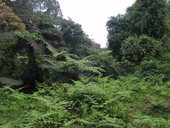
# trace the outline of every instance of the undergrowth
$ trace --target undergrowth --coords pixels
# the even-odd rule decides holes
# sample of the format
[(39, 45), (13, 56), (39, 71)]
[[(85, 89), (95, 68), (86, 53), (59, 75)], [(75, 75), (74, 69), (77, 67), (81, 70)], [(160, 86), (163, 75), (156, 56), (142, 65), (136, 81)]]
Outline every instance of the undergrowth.
[(87, 80), (75, 81), (74, 84), (53, 84), (50, 87), (44, 84), (39, 84), (38, 91), (33, 94), (25, 94), (18, 91), (12, 89), (6, 86), (0, 89), (0, 128), (170, 128), (170, 82), (163, 83), (160, 79), (159, 81), (151, 78), (145, 80), (137, 78), (138, 77), (129, 76), (127, 77), (121, 77), (116, 80), (107, 77), (103, 78), (93, 78), (93, 80)]

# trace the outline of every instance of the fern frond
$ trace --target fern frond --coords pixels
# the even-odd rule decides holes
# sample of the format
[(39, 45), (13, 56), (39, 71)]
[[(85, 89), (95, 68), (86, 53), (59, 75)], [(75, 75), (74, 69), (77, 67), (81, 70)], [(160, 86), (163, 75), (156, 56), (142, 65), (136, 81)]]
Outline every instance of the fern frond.
[(19, 80), (15, 80), (7, 77), (0, 77), (0, 82), (1, 84), (10, 85), (19, 85), (23, 84), (23, 82)]
[(76, 118), (78, 119), (74, 119), (66, 123), (65, 126), (69, 126), (77, 124), (82, 125), (91, 125), (95, 124), (91, 122), (84, 119)]
[(4, 42), (5, 41), (14, 39), (14, 34), (10, 32), (5, 32), (7, 33), (0, 33), (0, 42)]

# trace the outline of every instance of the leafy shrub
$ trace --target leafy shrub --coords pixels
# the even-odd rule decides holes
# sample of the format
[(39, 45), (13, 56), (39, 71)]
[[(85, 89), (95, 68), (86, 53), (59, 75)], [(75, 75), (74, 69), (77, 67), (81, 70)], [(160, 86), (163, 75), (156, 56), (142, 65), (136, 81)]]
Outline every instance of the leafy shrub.
[(138, 62), (142, 61), (144, 57), (145, 58), (152, 58), (152, 57), (154, 58), (160, 55), (161, 53), (161, 42), (158, 41), (150, 37), (143, 35), (145, 36), (135, 37), (130, 37), (126, 39), (124, 43), (122, 43), (121, 50), (122, 58), (125, 59), (129, 60), (129, 61), (137, 63)]
[(127, 75), (133, 73), (136, 69), (136, 65), (133, 63), (127, 60), (122, 60), (124, 61), (117, 62), (113, 64), (113, 67), (117, 75), (118, 76), (122, 76)]
[(152, 81), (155, 77), (155, 81), (168, 81), (169, 79), (169, 74), (170, 72), (168, 66), (169, 68), (169, 66), (168, 62), (164, 61), (162, 61), (155, 59), (146, 59), (142, 61), (139, 66), (137, 66), (135, 73), (138, 76), (143, 78), (150, 79), (151, 77)]

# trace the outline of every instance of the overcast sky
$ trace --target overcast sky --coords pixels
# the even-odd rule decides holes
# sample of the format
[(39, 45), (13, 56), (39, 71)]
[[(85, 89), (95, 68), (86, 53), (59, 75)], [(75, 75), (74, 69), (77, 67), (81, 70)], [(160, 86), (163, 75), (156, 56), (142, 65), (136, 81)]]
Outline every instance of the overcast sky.
[(127, 7), (132, 5), (133, 4), (135, 0), (58, 0), (60, 4), (64, 17), (66, 18), (70, 17), (71, 19), (77, 23), (81, 24), (83, 29), (90, 37), (90, 38), (94, 39), (94, 41), (100, 44), (101, 44), (102, 47), (105, 47), (107, 42), (107, 38), (106, 23), (108, 20), (110, 16), (116, 16), (116, 15), (125, 13)]

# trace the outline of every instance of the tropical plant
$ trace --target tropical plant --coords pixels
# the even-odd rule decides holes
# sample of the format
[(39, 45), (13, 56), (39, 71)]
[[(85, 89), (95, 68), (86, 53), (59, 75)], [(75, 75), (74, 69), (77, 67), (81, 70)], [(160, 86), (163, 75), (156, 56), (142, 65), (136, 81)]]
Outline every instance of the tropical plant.
[(122, 43), (121, 50), (120, 48), (121, 54), (123, 59), (126, 59), (132, 62), (138, 62), (142, 61), (143, 58), (153, 58), (157, 57), (161, 55), (161, 42), (154, 39), (150, 37), (146, 36), (141, 36), (139, 37), (129, 37)]

